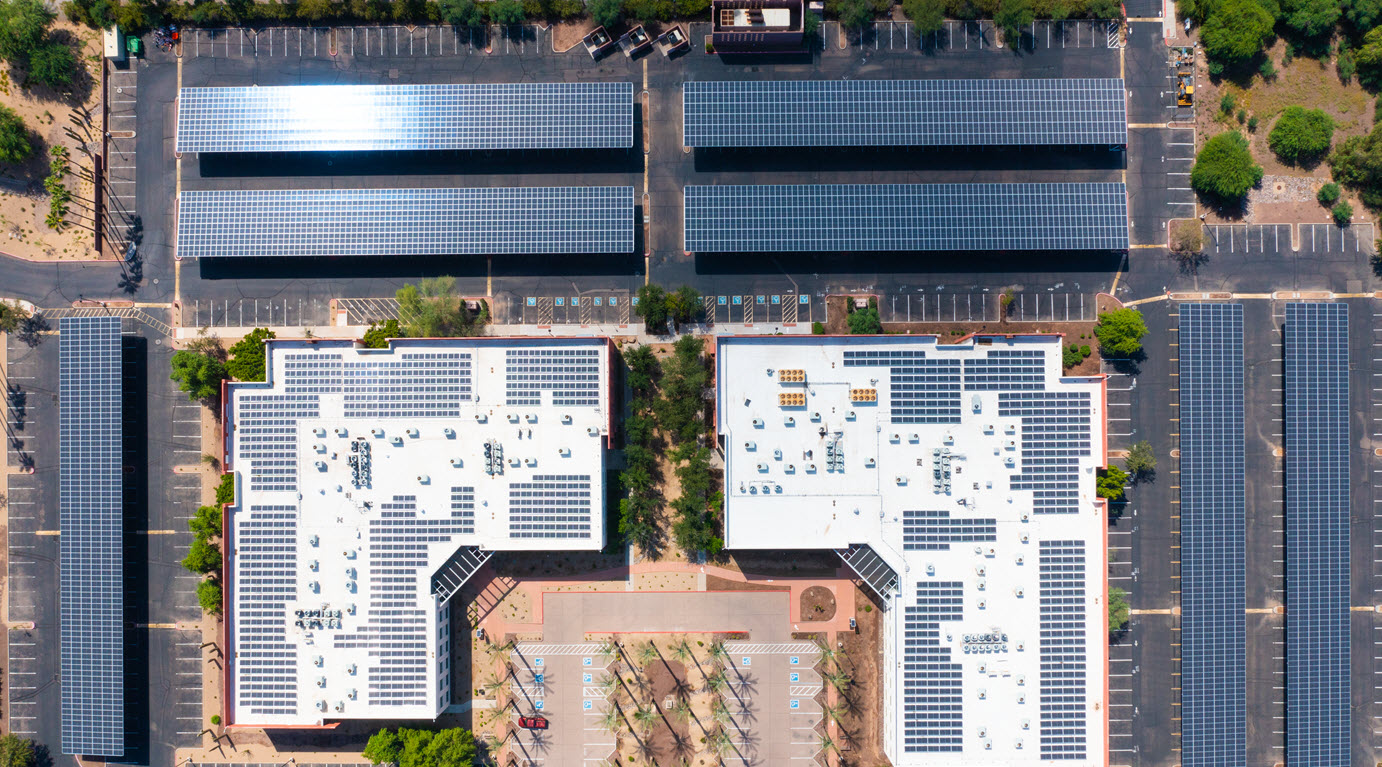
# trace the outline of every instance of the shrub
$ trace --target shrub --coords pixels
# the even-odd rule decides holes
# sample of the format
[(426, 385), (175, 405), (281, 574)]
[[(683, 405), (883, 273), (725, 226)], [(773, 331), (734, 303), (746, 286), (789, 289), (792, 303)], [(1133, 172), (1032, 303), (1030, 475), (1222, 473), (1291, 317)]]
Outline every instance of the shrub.
[(28, 80), (48, 87), (54, 90), (59, 90), (71, 86), (77, 66), (77, 60), (70, 46), (60, 43), (51, 42), (41, 45), (30, 54)]
[(226, 365), (227, 372), (235, 379), (241, 381), (264, 381), (266, 372), (265, 340), (275, 338), (275, 334), (266, 328), (257, 328), (228, 349), (231, 358)]
[(1226, 92), (1222, 97), (1220, 103), (1220, 112), (1224, 115), (1232, 114), (1236, 106), (1236, 96), (1230, 92)]
[(0, 105), (0, 162), (11, 164), (19, 164), (28, 159), (33, 149), (28, 130), (19, 115), (7, 106)]
[(1255, 115), (1248, 118), (1247, 125), (1248, 132), (1254, 133), (1257, 131), (1259, 124), (1259, 118)]
[(363, 335), (362, 342), (368, 348), (384, 349), (388, 347), (388, 338), (403, 338), (404, 334), (397, 319), (389, 319), (382, 323), (376, 322), (371, 324), (369, 328)]
[(1340, 80), (1346, 84), (1350, 83), (1357, 72), (1357, 65), (1355, 56), (1352, 50), (1344, 50), (1339, 55), (1337, 60), (1336, 67)]
[(234, 474), (227, 473), (221, 476), (221, 480), (216, 489), (215, 494), (215, 501), (218, 506), (229, 504), (234, 502)]
[(1067, 370), (1080, 364), (1088, 355), (1088, 347), (1081, 348), (1075, 345), (1070, 345), (1063, 348), (1062, 359), (1063, 367)]
[(1170, 248), (1174, 253), (1189, 254), (1198, 253), (1204, 248), (1203, 224), (1197, 219), (1176, 220), (1170, 226)]
[(1236, 201), (1244, 197), (1250, 189), (1260, 182), (1264, 170), (1252, 160), (1247, 140), (1238, 131), (1229, 131), (1212, 137), (1197, 156), (1191, 172), (1191, 184), (1194, 189), (1204, 194), (1226, 201)]
[(1337, 183), (1329, 182), (1320, 187), (1317, 193), (1317, 199), (1322, 205), (1331, 206), (1341, 197), (1341, 188)]
[(211, 724), (216, 725), (220, 725), (222, 720), (219, 715), (211, 715), (210, 720)]
[(1126, 628), (1130, 614), (1130, 610), (1126, 591), (1118, 587), (1110, 587), (1108, 591), (1107, 605), (1108, 615), (1108, 626), (1110, 633), (1117, 633), (1122, 631)]
[[(220, 584), (214, 579), (208, 579), (199, 582), (197, 588), (197, 595), (200, 607), (204, 612), (212, 614), (221, 614), (223, 609), (223, 593)], [(212, 724), (219, 724), (218, 717), (213, 716)]]
[(812, 334), (817, 335), (824, 335), (826, 331), (824, 324), (815, 320), (812, 324)]
[(1342, 226), (1350, 222), (1353, 215), (1353, 208), (1347, 201), (1339, 201), (1331, 210), (1332, 217), (1337, 225)]
[(1121, 468), (1112, 465), (1100, 472), (1096, 480), (1096, 490), (1099, 497), (1112, 501), (1121, 500), (1124, 496), (1124, 486), (1128, 480), (1128, 474)]
[(1306, 110), (1298, 106), (1291, 106), (1284, 111), (1268, 135), (1268, 143), (1273, 152), (1284, 161), (1297, 164), (1316, 160), (1328, 152), (1335, 126), (1332, 119), (1321, 109)]
[(1250, 60), (1266, 47), (1265, 42), (1273, 35), (1274, 15), (1254, 0), (1223, 0), (1209, 16), (1201, 29), (1201, 39), (1208, 59), (1222, 71), (1224, 67), (1237, 67)]
[(875, 299), (870, 299), (867, 307), (862, 309), (854, 308), (847, 317), (847, 324), (851, 334), (881, 334), (882, 330), (880, 317)]
[(1277, 75), (1277, 71), (1273, 63), (1269, 57), (1265, 57), (1259, 68), (1259, 74), (1266, 80), (1271, 80), (1275, 79)]

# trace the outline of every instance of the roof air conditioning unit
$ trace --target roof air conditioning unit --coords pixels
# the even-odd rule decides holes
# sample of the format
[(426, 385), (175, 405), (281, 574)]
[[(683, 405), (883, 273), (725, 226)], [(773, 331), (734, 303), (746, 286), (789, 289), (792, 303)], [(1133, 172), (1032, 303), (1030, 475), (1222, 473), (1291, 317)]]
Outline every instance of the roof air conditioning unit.
[(856, 412), (851, 410), (846, 412), (846, 419), (851, 421), (856, 419)]
[(755, 428), (761, 428), (765, 425), (761, 418), (753, 418), (752, 421), (752, 426)]
[(760, 472), (767, 472), (769, 468), (767, 463), (761, 462), (757, 464), (757, 470)]
[(348, 437), (348, 430), (344, 427), (336, 427), (334, 431), (337, 437)]
[(477, 423), (487, 423), (487, 414), (483, 413), (478, 413), (474, 416)]
[(345, 559), (351, 560), (355, 559), (356, 555), (356, 551), (349, 549), (343, 551), (343, 555)]
[(752, 451), (756, 450), (756, 442), (752, 441), (747, 441), (743, 444), (746, 451)]
[(373, 437), (381, 437), (384, 433), (383, 428), (375, 427), (370, 430)]
[(326, 453), (327, 446), (323, 443), (316, 443), (312, 446), (314, 450), (319, 453)]
[(317, 677), (316, 683), (318, 687), (325, 687), (326, 683), (326, 679), (323, 675), (323, 677)]
[(536, 423), (538, 419), (536, 414), (530, 413), (526, 415), (526, 419), (528, 423)]
[(1030, 729), (1030, 719), (1020, 719), (1020, 725), (1021, 729), (1026, 730)]
[(520, 419), (519, 414), (515, 413), (511, 413), (507, 416), (510, 423), (518, 423)]
[(420, 433), (417, 428), (408, 428), (406, 431), (408, 437), (414, 439), (418, 438)]
[(338, 701), (334, 709), (338, 712), (343, 712), (345, 708), (343, 701)]
[(599, 432), (595, 427), (587, 427), (587, 434), (590, 436), (597, 436)]
[(314, 657), (314, 666), (321, 667), (324, 663), (324, 657), (319, 655)]
[(1016, 684), (1019, 686), (1025, 686), (1025, 675), (1021, 674), (1016, 675)]
[(789, 416), (784, 417), (784, 425), (787, 427), (793, 427), (795, 424), (795, 420), (794, 416)]
[(795, 474), (795, 464), (785, 464), (785, 473), (790, 474)]
[(310, 545), (316, 547), (319, 543), (319, 537), (315, 534), (310, 536), (309, 541)]
[(815, 473), (817, 469), (815, 463), (807, 463), (806, 466), (806, 471), (809, 473)]
[(400, 446), (404, 443), (402, 437), (395, 435), (391, 440), (391, 444), (396, 446)]
[(1014, 595), (1019, 598), (1021, 598), (1024, 596), (1024, 592), (1023, 588), (1019, 586), (1019, 587), (1014, 588)]
[(821, 419), (821, 412), (813, 412), (811, 415), (811, 420), (814, 422), (819, 422)]
[(417, 476), (417, 481), (421, 484), (430, 484), (430, 477), (425, 474)]
[(525, 465), (529, 467), (533, 467), (537, 465), (536, 458), (529, 457), (524, 460)]
[(328, 465), (323, 461), (315, 461), (314, 464), (318, 471), (326, 471)]
[(323, 712), (327, 711), (328, 705), (324, 699), (317, 702), (317, 708)]
[(907, 485), (907, 477), (900, 475), (895, 476), (895, 481), (897, 485)]
[(569, 414), (563, 414), (561, 421), (562, 424), (569, 425), (573, 422), (573, 417)]
[(355, 688), (352, 688), (348, 693), (348, 698), (354, 701), (357, 697), (357, 692)]
[(317, 437), (323, 437), (326, 435), (326, 431), (324, 427), (315, 427), (313, 430), (314, 435)]
[(449, 439), (455, 438), (455, 430), (450, 427), (445, 427), (443, 430), (444, 436)]
[(982, 700), (986, 699), (987, 695), (985, 688), (980, 688), (977, 690), (978, 698)]
[(461, 468), (463, 465), (463, 460), (458, 457), (450, 459), (450, 465), (456, 468)]
[(563, 457), (571, 457), (571, 452), (570, 448), (565, 447), (561, 447), (559, 450), (559, 454)]

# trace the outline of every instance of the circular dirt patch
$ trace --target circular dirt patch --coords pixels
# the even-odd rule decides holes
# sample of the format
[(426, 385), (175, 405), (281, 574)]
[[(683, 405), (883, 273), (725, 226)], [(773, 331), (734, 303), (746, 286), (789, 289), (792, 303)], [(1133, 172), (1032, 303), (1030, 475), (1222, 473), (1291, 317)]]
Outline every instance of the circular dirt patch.
[(833, 619), (836, 613), (836, 600), (831, 590), (823, 586), (812, 586), (803, 591), (801, 597), (801, 615), (803, 621), (825, 621)]

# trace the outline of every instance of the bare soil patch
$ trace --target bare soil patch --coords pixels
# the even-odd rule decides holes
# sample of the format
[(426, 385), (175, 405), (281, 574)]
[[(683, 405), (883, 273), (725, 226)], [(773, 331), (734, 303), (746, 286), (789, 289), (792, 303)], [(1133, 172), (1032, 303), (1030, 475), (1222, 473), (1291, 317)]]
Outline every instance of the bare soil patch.
[(706, 579), (706, 591), (790, 591), (789, 587), (781, 585), (738, 581), (707, 574)]
[[(57, 93), (43, 86), (24, 87), (20, 84), (25, 75), (4, 68), (0, 73), (0, 102), (18, 113), (29, 132), (34, 151), (23, 166), (5, 166), (0, 173), (0, 251), (22, 258), (36, 260), (79, 260), (95, 258), (94, 239), (91, 230), (70, 224), (61, 232), (50, 229), (44, 221), (49, 212), (49, 196), (42, 186), (49, 169), (50, 147), (63, 146), (70, 151), (73, 175), (66, 181), (75, 198), (66, 219), (90, 222), (93, 185), (87, 179), (94, 163), (80, 148), (96, 153), (100, 151), (100, 70), (103, 50), (100, 32), (59, 20), (50, 27), (54, 38), (72, 43), (79, 62), (71, 90)], [(81, 136), (84, 129), (76, 129), (70, 119), (82, 112), (92, 115), (93, 124), (84, 126), (91, 142), (83, 144), (67, 135), (65, 128), (73, 128)]]
[(800, 604), (801, 616), (803, 621), (827, 621), (833, 619), (836, 613), (836, 601), (833, 592), (825, 586), (811, 586), (803, 591), (800, 598)]
[(694, 754), (696, 749), (690, 737), (689, 723), (678, 721), (668, 710), (669, 704), (677, 695), (677, 691), (685, 685), (687, 677), (684, 665), (677, 661), (664, 658), (653, 663), (647, 670), (651, 692), (651, 699), (661, 714), (658, 723), (653, 726), (646, 737), (652, 752), (655, 763), (660, 767), (678, 765)]
[(554, 49), (559, 52), (565, 52), (582, 44), (583, 38), (598, 26), (591, 18), (581, 18), (552, 24), (550, 28)]
[(846, 712), (841, 718), (842, 742), (841, 747), (853, 765), (886, 765), (890, 763), (883, 750), (882, 737), (882, 686), (878, 661), (881, 641), (881, 610), (856, 586), (853, 592), (858, 629), (855, 633), (843, 632), (837, 635), (837, 641), (842, 643), (845, 657), (853, 682), (845, 699)]

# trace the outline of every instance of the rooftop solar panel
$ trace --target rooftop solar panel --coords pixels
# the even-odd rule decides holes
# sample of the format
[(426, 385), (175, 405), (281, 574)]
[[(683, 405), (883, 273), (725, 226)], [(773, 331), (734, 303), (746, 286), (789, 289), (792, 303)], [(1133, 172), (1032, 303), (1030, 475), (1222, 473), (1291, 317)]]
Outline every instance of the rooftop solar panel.
[(1328, 767), (1347, 767), (1351, 764), (1350, 631), (1349, 381), (1348, 308), (1346, 304), (1292, 303), (1286, 305), (1285, 327), (1286, 551), (1286, 763)]
[(61, 746), (64, 754), (120, 756), (124, 753), (124, 678), (122, 420), (121, 320), (116, 316), (63, 318), (59, 325), (59, 454), (60, 570)]
[(1179, 356), (1182, 641), (1181, 690), (1182, 767), (1244, 767), (1246, 759), (1245, 656), (1245, 549), (1243, 312), (1240, 304), (1186, 304), (1179, 307)]
[(265, 191), (239, 190), (182, 192), (179, 198), (177, 243), (179, 258), (375, 256), (626, 253), (633, 251), (634, 208), (633, 187), (497, 187), (493, 188), (345, 189)]
[(683, 93), (683, 131), (685, 146), (701, 148), (794, 147), (1122, 145), (1127, 143), (1126, 96), (1122, 79), (1069, 79), (913, 80), (841, 80), (686, 82)]
[(584, 82), (580, 83), (540, 83), (416, 85), (324, 85), (264, 87), (182, 88), (179, 93), (176, 148), (180, 152), (264, 152), (582, 149), (625, 149), (633, 147), (633, 88), (631, 82)]
[(1124, 183), (987, 184), (743, 185), (686, 186), (684, 200), (685, 251), (690, 252), (957, 251), (1038, 250), (1120, 250), (1128, 248), (1127, 196)]

